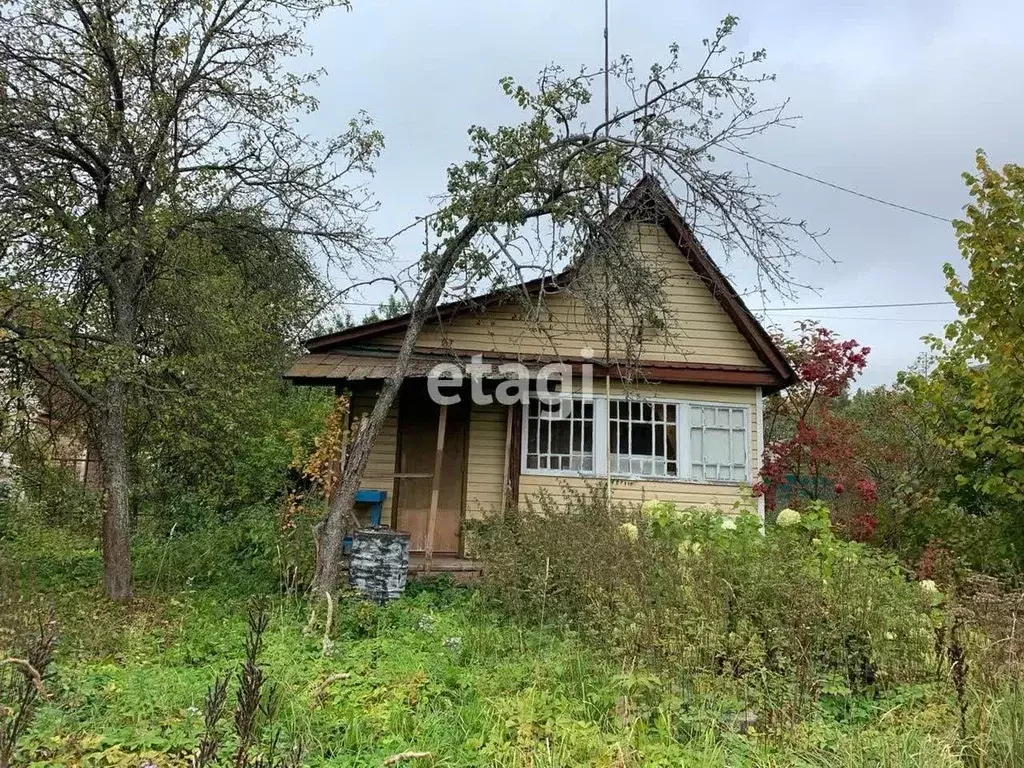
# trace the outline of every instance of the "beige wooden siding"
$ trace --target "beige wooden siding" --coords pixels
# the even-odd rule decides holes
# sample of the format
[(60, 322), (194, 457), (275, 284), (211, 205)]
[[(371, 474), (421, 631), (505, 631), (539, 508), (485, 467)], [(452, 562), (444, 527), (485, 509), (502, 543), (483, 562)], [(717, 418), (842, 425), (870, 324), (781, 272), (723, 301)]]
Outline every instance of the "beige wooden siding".
[[(391, 525), (395, 467), (398, 438), (398, 412), (397, 401), (392, 407), (384, 424), (372, 447), (366, 470), (359, 489), (366, 490), (383, 490), (387, 492), (387, 496), (383, 504), (381, 522), (387, 525)], [(364, 413), (368, 418), (375, 404), (379, 389), (361, 388), (353, 392), (352, 407), (353, 425)]]
[[(756, 510), (755, 502), (745, 502), (750, 496), (749, 484), (697, 483), (651, 480), (620, 480), (612, 478), (612, 496), (614, 500), (637, 504), (644, 500), (671, 500), (682, 506), (714, 507), (724, 512), (732, 512), (737, 502), (744, 502)], [(612, 380), (610, 390), (612, 397), (626, 392), (633, 395), (676, 399), (699, 403), (703, 402), (744, 405), (749, 407), (750, 427), (749, 463), (756, 478), (759, 466), (756, 403), (757, 388), (673, 384), (667, 383), (627, 385)], [(584, 492), (588, 486), (603, 486), (607, 478), (592, 477), (588, 478), (531, 474), (524, 470), (520, 476), (519, 501), (523, 503), (543, 489), (560, 501), (565, 497), (566, 488)], [(603, 380), (595, 381), (595, 389), (599, 396), (605, 393)]]
[[(761, 361), (717, 301), (661, 227), (644, 224), (636, 228), (633, 240), (638, 260), (648, 263), (662, 277), (668, 333), (645, 342), (640, 358), (647, 363), (684, 362), (762, 366)], [(588, 320), (584, 304), (569, 291), (547, 297), (547, 320), (542, 323), (527, 321), (525, 308), (512, 304), (488, 309), (482, 313), (464, 315), (440, 324), (428, 325), (421, 334), (416, 346), (431, 349), (442, 348), (527, 355), (556, 355), (576, 357), (587, 347), (603, 358), (605, 345), (601, 331)], [(381, 337), (378, 344), (399, 346), (403, 333)], [(612, 356), (621, 356), (622, 351), (612, 342)]]
[[(756, 504), (744, 501), (750, 497), (749, 486), (669, 482), (652, 480), (628, 481), (612, 479), (612, 497), (615, 502), (639, 503), (645, 500), (666, 500), (675, 502), (679, 507), (713, 507), (724, 513), (732, 513), (737, 503), (743, 503), (756, 513)], [(588, 487), (601, 487), (606, 482), (604, 478), (579, 479), (524, 474), (520, 480), (520, 504), (544, 490), (560, 502), (565, 498), (567, 489), (585, 492)]]
[(505, 466), (506, 425), (508, 406), (496, 403), (487, 406), (475, 404), (471, 407), (465, 509), (465, 518), (469, 520), (482, 518), (489, 512), (500, 508)]

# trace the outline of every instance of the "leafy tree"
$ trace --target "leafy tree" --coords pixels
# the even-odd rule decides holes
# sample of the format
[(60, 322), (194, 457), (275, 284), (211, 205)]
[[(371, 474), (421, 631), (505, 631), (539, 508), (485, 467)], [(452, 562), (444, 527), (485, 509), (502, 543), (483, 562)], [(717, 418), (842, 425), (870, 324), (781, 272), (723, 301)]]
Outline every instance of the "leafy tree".
[[(321, 414), (324, 393), (299, 391), (279, 379), (280, 370), (297, 352), (297, 342), (319, 301), (318, 282), (310, 264), (289, 250), (295, 245), (270, 237), (253, 222), (250, 234), (234, 228), (234, 220), (203, 234), (207, 247), (189, 254), (179, 254), (173, 269), (180, 277), (154, 285), (154, 300), (167, 318), (189, 318), (168, 328), (161, 339), (159, 359), (151, 367), (151, 378), (156, 380), (156, 363), (162, 366), (161, 385), (138, 403), (130, 438), (151, 501), (161, 501), (164, 512), (171, 512), (183, 502), (227, 512), (243, 506), (269, 501), (284, 492), (287, 467), (292, 458), (288, 429), (307, 430), (305, 414)], [(184, 522), (167, 513), (169, 522)]]
[(1024, 305), (1018, 299), (1024, 289), (1024, 168), (1011, 164), (995, 169), (980, 150), (976, 159), (977, 172), (963, 174), (971, 197), (963, 219), (953, 222), (959, 246), (970, 275), (962, 278), (953, 265), (946, 263), (947, 291), (957, 306), (959, 318), (946, 327), (944, 339), (931, 339), (937, 361), (932, 371), (906, 374), (903, 381), (919, 405), (924, 424), (941, 453), (930, 481), (939, 497), (975, 517), (992, 517), (1004, 546), (999, 556), (1021, 563), (1024, 541), (1021, 511), (1024, 493)]
[(863, 458), (868, 453), (860, 425), (841, 414), (839, 407), (847, 396), (850, 385), (865, 367), (870, 349), (853, 340), (840, 340), (834, 332), (809, 322), (800, 324), (800, 336), (796, 341), (779, 340), (796, 368), (800, 382), (767, 400), (765, 407), (765, 447), (762, 465), (762, 479), (755, 487), (755, 493), (765, 496), (768, 509), (775, 510), (779, 503), (800, 507), (805, 503), (829, 499), (836, 508), (837, 522), (856, 538), (867, 538), (874, 529), (875, 519), (872, 513), (877, 497), (877, 487)]
[[(579, 271), (572, 289), (586, 307), (586, 321), (605, 338), (607, 364), (628, 365), (637, 359), (651, 328), (664, 327), (666, 310), (658, 274), (637, 262), (633, 248), (607, 215), (613, 204), (642, 177), (654, 179), (688, 215), (689, 222), (703, 241), (717, 244), (726, 254), (746, 257), (756, 269), (759, 282), (787, 288), (789, 260), (798, 253), (794, 237), (809, 234), (804, 224), (777, 215), (771, 196), (758, 191), (747, 176), (717, 164), (715, 154), (785, 121), (782, 105), (759, 107), (755, 91), (775, 77), (764, 70), (765, 51), (729, 52), (727, 42), (738, 20), (728, 15), (704, 45), (695, 71), (686, 70), (677, 45), (670, 48), (668, 59), (641, 76), (628, 56), (603, 69), (568, 72), (554, 65), (542, 71), (534, 88), (503, 78), (502, 90), (525, 115), (521, 123), (490, 129), (476, 124), (469, 129), (470, 160), (449, 167), (446, 202), (428, 218), (433, 238), (410, 281), (410, 320), (392, 374), (386, 379), (372, 413), (352, 443), (343, 480), (334, 491), (319, 536), (316, 589), (329, 592), (337, 584), (343, 535), (354, 522), (352, 506), (374, 441), (399, 390), (422, 326), (442, 296), (466, 297), (480, 284), (495, 288), (514, 285), (525, 278), (549, 276), (573, 259)], [(605, 87), (610, 95), (604, 116), (594, 107), (594, 89)]]
[[(82, 407), (102, 456), (106, 502), (103, 527), (104, 587), (111, 599), (131, 597), (129, 423), (133, 410), (166, 387), (167, 364), (160, 343), (166, 335), (189, 325), (192, 318), (164, 314), (169, 284), (184, 277), (174, 269), (205, 251), (211, 221), (237, 233), (251, 233), (253, 220), (273, 234), (297, 238), (303, 247), (279, 250), (280, 257), (307, 261), (311, 249), (341, 268), (372, 245), (364, 226), (366, 193), (345, 181), (368, 170), (382, 142), (364, 115), (353, 120), (343, 134), (320, 143), (298, 132), (294, 118), (318, 106), (308, 91), (318, 76), (288, 73), (285, 61), (305, 49), (304, 25), (333, 7), (347, 7), (345, 0), (214, 0), (208, 3), (182, 3), (175, 0), (15, 0), (0, 8), (0, 282), (0, 317), (6, 348), (31, 367), (35, 377), (69, 394)], [(266, 265), (263, 256), (247, 265), (253, 269)]]
[(378, 306), (365, 315), (362, 322), (367, 323), (375, 322), (400, 316), (408, 312), (410, 308), (409, 302), (392, 294), (385, 302), (381, 302)]
[(999, 171), (992, 168), (983, 153), (977, 155), (977, 175), (964, 174), (973, 202), (966, 207), (966, 219), (954, 222), (959, 245), (971, 274), (965, 283), (949, 263), (944, 267), (950, 296), (956, 303), (960, 318), (946, 328), (946, 356), (939, 362), (936, 381), (945, 382), (959, 434), (950, 434), (948, 445), (962, 460), (958, 484), (992, 500), (1024, 501), (1024, 322), (1024, 306), (1018, 299), (1024, 289), (1024, 168), (1010, 164)]
[(892, 385), (858, 389), (846, 401), (836, 402), (836, 412), (843, 418), (857, 424), (860, 435), (858, 453), (861, 464), (876, 484), (879, 498), (884, 500), (892, 497), (900, 487), (911, 483), (918, 484), (933, 477), (941, 462), (941, 453), (925, 423), (921, 406), (906, 386), (898, 382)]

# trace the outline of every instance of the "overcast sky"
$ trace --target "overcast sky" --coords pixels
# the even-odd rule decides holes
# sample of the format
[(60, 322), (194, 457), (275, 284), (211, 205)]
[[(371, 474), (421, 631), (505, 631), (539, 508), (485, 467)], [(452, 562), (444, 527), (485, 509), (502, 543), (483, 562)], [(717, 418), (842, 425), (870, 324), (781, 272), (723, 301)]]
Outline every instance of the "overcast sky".
[[(725, 5), (674, 0), (611, 0), (611, 55), (629, 53), (641, 67), (661, 57), (672, 41), (693, 50), (727, 12), (741, 17), (733, 48), (765, 48), (778, 81), (763, 91), (764, 102), (791, 98), (791, 113), (803, 116), (793, 129), (776, 130), (746, 145), (747, 150), (774, 163), (885, 199), (945, 217), (957, 217), (966, 199), (960, 173), (972, 167), (975, 147), (985, 148), (993, 162), (1024, 161), (1020, 138), (1024, 104), (1024, 60), (1019, 41), (1024, 4), (1010, 0), (845, 2), (741, 1)], [(538, 69), (553, 61), (572, 69), (584, 63), (599, 68), (602, 56), (603, 0), (354, 0), (353, 11), (329, 14), (310, 29), (314, 65), (327, 69), (320, 93), (323, 107), (310, 121), (311, 132), (338, 131), (357, 109), (367, 109), (386, 136), (387, 146), (372, 187), (382, 206), (372, 222), (381, 234), (393, 231), (430, 210), (430, 197), (444, 190), (446, 166), (466, 158), (466, 128), (474, 123), (495, 126), (518, 118), (496, 84), (507, 73), (531, 84)], [(777, 194), (780, 211), (829, 232), (823, 243), (838, 264), (798, 264), (795, 276), (817, 289), (800, 292), (797, 307), (945, 301), (942, 263), (959, 259), (950, 224), (885, 207), (754, 163), (750, 168), (760, 188)], [(950, 306), (768, 313), (768, 320), (790, 328), (797, 318), (809, 316), (874, 348), (862, 384), (884, 384), (922, 352), (921, 335), (939, 332), (954, 313)], [(721, 265), (741, 286), (749, 276), (739, 263)], [(413, 238), (396, 257), (404, 264), (418, 255)], [(364, 294), (362, 302), (383, 299), (381, 292)], [(367, 307), (351, 307), (357, 319)]]

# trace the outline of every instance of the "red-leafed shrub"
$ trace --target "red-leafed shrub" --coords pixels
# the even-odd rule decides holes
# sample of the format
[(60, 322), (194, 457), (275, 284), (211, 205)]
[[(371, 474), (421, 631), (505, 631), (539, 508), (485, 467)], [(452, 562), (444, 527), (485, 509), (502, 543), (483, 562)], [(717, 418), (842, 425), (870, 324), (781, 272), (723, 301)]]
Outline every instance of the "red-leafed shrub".
[(864, 454), (867, 449), (860, 424), (837, 413), (837, 404), (848, 392), (850, 385), (864, 369), (870, 349), (853, 339), (842, 340), (830, 329), (805, 323), (800, 325), (800, 337), (794, 341), (779, 340), (791, 358), (800, 381), (779, 395), (769, 399), (765, 415), (766, 441), (760, 482), (755, 486), (755, 493), (765, 496), (768, 510), (776, 510), (784, 506), (799, 508), (808, 502), (827, 499), (833, 507), (837, 528), (848, 537), (863, 541), (870, 538), (877, 524), (874, 512), (878, 500), (877, 483), (869, 476)]

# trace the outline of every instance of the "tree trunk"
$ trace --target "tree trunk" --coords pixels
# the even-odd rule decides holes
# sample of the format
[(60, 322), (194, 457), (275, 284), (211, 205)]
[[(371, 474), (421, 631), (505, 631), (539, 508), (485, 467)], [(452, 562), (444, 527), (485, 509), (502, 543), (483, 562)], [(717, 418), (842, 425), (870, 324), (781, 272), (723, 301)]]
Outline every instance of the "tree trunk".
[(318, 530), (317, 559), (313, 587), (315, 593), (334, 592), (337, 587), (342, 563), (342, 545), (347, 529), (354, 527), (355, 521), (353, 510), (356, 494), (361, 483), (372, 447), (398, 394), (405, 377), (415, 345), (428, 313), (437, 305), (456, 261), (465, 250), (481, 227), (478, 221), (470, 221), (448, 245), (431, 271), (413, 303), (409, 324), (392, 373), (386, 380), (369, 418), (363, 422), (353, 441), (342, 477), (330, 499), (328, 511)]
[(132, 598), (132, 573), (130, 539), (131, 510), (126, 448), (126, 391), (124, 383), (118, 379), (107, 382), (104, 409), (101, 415), (100, 436), (105, 498), (102, 539), (104, 572), (103, 578), (106, 595), (114, 601), (126, 601)]

